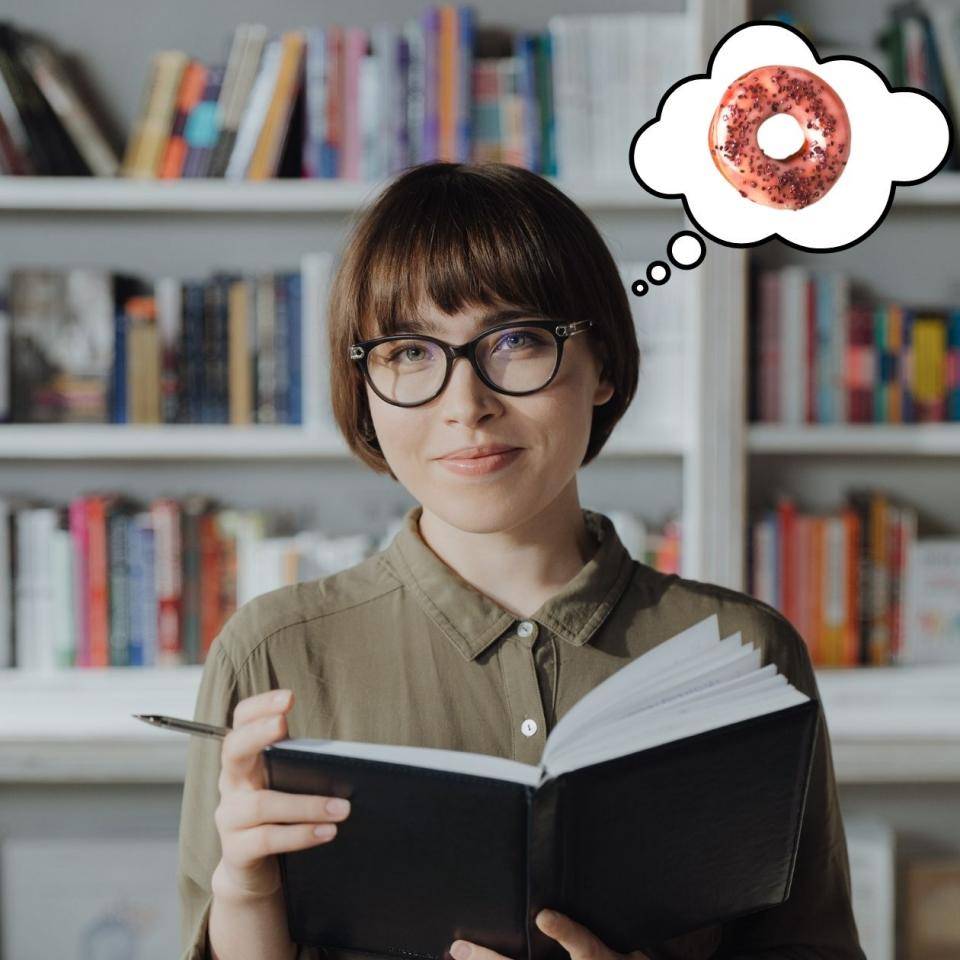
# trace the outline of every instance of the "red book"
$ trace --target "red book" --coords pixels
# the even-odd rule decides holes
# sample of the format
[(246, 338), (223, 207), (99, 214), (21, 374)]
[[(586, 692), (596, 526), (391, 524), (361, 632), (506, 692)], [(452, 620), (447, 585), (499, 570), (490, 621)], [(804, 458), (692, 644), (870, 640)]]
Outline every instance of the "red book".
[(86, 498), (78, 497), (70, 501), (69, 508), (70, 530), (73, 549), (73, 592), (75, 608), (75, 667), (86, 667), (90, 665), (89, 654), (89, 632), (88, 539), (88, 532)]
[(88, 667), (109, 667), (109, 609), (106, 516), (108, 495), (91, 495), (86, 501), (88, 540), (89, 646)]
[(848, 316), (849, 320), (845, 368), (845, 385), (847, 390), (848, 418), (850, 423), (868, 423), (873, 421), (873, 403), (875, 376), (874, 316), (872, 308), (861, 304), (850, 305)]
[(183, 134), (189, 114), (200, 103), (207, 78), (207, 69), (200, 61), (192, 60), (185, 69), (180, 84), (172, 126), (158, 174), (160, 178), (181, 178), (188, 147)]

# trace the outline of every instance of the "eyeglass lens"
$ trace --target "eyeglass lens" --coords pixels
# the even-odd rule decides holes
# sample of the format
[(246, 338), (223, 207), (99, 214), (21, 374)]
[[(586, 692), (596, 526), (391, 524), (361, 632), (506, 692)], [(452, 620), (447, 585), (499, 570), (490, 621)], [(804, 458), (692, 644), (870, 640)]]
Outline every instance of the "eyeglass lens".
[[(541, 388), (549, 380), (556, 363), (558, 346), (552, 332), (540, 328), (519, 325), (494, 331), (477, 343), (477, 361), (489, 380), (505, 390), (524, 392)], [(439, 345), (421, 337), (412, 336), (382, 343), (371, 349), (367, 359), (367, 368), (376, 390), (388, 399), (407, 404), (426, 401), (439, 390), (446, 372), (447, 357)]]

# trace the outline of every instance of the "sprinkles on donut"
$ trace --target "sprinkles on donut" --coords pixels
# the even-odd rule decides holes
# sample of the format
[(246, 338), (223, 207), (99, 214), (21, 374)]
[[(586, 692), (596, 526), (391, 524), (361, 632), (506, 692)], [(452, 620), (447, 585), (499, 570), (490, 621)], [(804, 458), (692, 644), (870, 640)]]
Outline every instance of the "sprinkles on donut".
[[(848, 116), (842, 100), (830, 85), (816, 74), (799, 67), (769, 64), (747, 72), (728, 86), (712, 118), (708, 136), (711, 155), (719, 171), (743, 197), (764, 205), (789, 209), (801, 209), (821, 199), (834, 185), (844, 170), (849, 154), (851, 134)], [(766, 154), (758, 144), (757, 131), (765, 121), (778, 114), (792, 116), (803, 135), (801, 147), (787, 157), (779, 159)]]

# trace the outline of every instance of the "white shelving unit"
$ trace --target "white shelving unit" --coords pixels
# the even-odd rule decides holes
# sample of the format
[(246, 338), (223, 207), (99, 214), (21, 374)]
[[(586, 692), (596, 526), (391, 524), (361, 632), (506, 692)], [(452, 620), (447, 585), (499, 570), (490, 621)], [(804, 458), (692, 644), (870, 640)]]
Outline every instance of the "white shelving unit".
[[(131, 717), (136, 712), (191, 716), (203, 668), (190, 666), (181, 668), (64, 670), (41, 674), (0, 671), (0, 782), (182, 782), (187, 743), (183, 735), (158, 729)], [(838, 782), (848, 784), (937, 782), (960, 784), (960, 713), (956, 706), (960, 667), (893, 667), (865, 669), (825, 669), (818, 671), (818, 685), (829, 727)]]

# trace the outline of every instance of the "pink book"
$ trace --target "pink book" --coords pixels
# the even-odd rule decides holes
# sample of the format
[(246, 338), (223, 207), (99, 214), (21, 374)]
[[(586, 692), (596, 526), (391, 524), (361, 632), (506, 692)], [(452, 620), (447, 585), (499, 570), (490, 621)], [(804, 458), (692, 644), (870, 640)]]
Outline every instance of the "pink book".
[(341, 176), (346, 179), (361, 179), (361, 124), (359, 114), (359, 75), (361, 58), (367, 53), (369, 39), (367, 30), (361, 27), (352, 26), (344, 29), (344, 45), (343, 136)]

